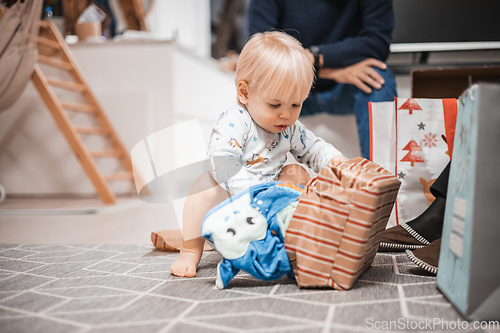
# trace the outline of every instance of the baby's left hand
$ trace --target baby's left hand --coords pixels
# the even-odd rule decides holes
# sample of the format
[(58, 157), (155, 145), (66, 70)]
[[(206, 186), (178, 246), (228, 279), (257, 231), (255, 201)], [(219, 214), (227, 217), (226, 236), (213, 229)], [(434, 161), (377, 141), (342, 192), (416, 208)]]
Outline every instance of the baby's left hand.
[(347, 160), (347, 158), (343, 156), (334, 156), (331, 160), (332, 163), (335, 164), (339, 164), (346, 160)]

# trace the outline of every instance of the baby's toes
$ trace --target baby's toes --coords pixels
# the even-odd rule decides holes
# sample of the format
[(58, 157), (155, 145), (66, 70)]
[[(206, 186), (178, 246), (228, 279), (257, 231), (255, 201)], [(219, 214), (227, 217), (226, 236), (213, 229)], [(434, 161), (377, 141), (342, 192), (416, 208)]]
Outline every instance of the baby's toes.
[(185, 276), (186, 269), (187, 268), (183, 266), (185, 265), (179, 265), (179, 264), (174, 262), (171, 267), (171, 274), (172, 274), (176, 276), (183, 277)]
[(196, 266), (192, 266), (194, 267), (186, 267), (185, 273), (184, 273), (186, 277), (195, 277), (196, 275)]

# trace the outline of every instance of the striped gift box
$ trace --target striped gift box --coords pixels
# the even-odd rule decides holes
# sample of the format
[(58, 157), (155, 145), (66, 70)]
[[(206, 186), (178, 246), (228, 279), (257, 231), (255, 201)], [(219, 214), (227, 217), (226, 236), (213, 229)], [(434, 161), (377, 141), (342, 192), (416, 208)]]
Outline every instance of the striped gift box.
[(374, 163), (359, 156), (337, 165), (330, 162), (305, 188), (286, 233), (285, 246), (299, 287), (330, 287), (341, 290), (348, 290), (363, 272), (371, 266), (379, 245), (381, 233), (385, 229), (400, 186), (400, 181), (388, 171)]

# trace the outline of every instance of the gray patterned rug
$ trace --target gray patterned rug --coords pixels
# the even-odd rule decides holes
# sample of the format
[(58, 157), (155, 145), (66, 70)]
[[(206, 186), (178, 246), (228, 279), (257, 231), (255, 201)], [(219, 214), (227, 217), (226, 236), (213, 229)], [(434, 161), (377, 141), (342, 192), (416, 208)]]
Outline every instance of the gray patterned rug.
[(300, 290), (293, 281), (285, 279), (274, 282), (263, 282), (241, 273), (231, 281), (228, 289), (219, 292), (215, 287), (216, 266), (221, 256), (212, 251), (204, 254), (196, 278), (189, 279), (173, 277), (169, 272), (170, 265), (179, 255), (157, 251), (148, 246), (98, 245), (0, 245), (0, 332), (59, 332), (63, 333), (132, 332), (205, 332), (363, 332), (408, 330), (414, 332), (424, 329), (439, 330), (463, 320), (436, 288), (435, 278), (409, 262), (403, 253), (377, 254), (373, 267), (363, 274), (351, 290), (345, 292), (329, 290)]

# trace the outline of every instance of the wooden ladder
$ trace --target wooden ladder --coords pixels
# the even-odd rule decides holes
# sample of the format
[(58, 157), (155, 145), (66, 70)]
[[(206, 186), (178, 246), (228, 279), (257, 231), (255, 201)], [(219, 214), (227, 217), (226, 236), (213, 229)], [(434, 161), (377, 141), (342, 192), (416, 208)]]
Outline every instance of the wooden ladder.
[[(32, 82), (40, 94), (43, 100), (95, 188), (102, 201), (106, 204), (116, 204), (116, 196), (111, 189), (108, 182), (125, 180), (133, 182), (134, 178), (130, 156), (94, 95), (90, 89), (80, 69), (58, 29), (52, 21), (41, 21), (38, 43), (38, 63), (57, 68), (69, 72), (74, 81), (61, 80), (54, 78), (46, 77), (37, 64), (32, 75)], [(105, 176), (99, 171), (95, 158), (113, 158), (119, 160), (123, 171)], [(103, 150), (91, 151), (86, 147), (82, 139), (82, 135), (96, 135), (104, 137), (112, 148)], [(67, 111), (83, 113), (96, 118), (99, 126), (93, 127), (77, 127), (71, 121)], [(72, 103), (66, 103), (59, 100), (51, 87), (56, 87), (76, 92), (83, 96), (84, 104)]]

